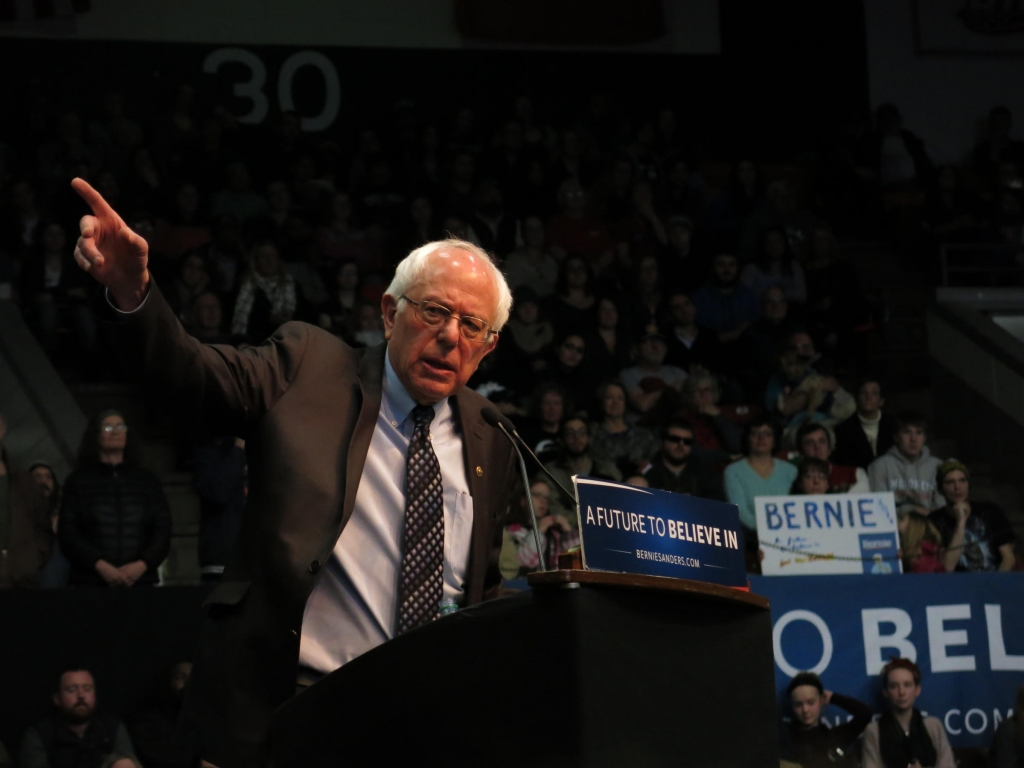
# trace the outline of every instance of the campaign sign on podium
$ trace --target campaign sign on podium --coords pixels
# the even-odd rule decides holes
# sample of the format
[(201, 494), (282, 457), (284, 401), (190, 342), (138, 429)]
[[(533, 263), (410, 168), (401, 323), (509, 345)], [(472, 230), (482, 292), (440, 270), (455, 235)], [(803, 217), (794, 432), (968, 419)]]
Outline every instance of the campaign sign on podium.
[(760, 547), (765, 555), (761, 563), (763, 575), (860, 574), (884, 575), (902, 573), (902, 566), (898, 555), (899, 541), (893, 492), (882, 493), (755, 497), (755, 510)]
[(686, 495), (577, 476), (574, 481), (578, 502), (582, 559), (584, 569), (688, 579), (742, 588), (747, 586), (743, 549), (744, 544), (737, 506)]

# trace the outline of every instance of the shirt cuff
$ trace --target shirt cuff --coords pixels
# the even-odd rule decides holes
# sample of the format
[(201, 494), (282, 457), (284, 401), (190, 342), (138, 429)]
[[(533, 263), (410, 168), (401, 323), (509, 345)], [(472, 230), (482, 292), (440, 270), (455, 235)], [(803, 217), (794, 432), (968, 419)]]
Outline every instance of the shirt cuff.
[(128, 311), (120, 310), (111, 299), (109, 291), (109, 288), (104, 288), (104, 296), (107, 303), (116, 313), (123, 315), (132, 315), (140, 311), (145, 305), (148, 300), (150, 293), (148, 290), (141, 303), (134, 310)]

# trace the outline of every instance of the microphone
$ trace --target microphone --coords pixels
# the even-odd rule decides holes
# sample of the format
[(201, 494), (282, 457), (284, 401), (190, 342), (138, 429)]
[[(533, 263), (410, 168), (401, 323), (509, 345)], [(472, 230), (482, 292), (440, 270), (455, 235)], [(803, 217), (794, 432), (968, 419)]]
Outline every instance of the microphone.
[(481, 411), (481, 416), (490, 425), (503, 431), (512, 439), (516, 440), (524, 448), (544, 474), (548, 477), (573, 505), (577, 505), (577, 499), (574, 493), (570, 492), (543, 464), (525, 441), (518, 433), (512, 421), (502, 414), (492, 406), (485, 406)]
[(517, 456), (525, 491), (529, 512), (533, 527), (534, 537), (539, 559), (540, 569), (546, 572), (547, 568), (545, 560), (546, 550), (543, 545), (532, 499), (529, 480), (523, 456), (513, 435), (515, 429), (511, 421), (502, 415), (494, 408), (486, 405), (481, 411), (481, 415), (487, 423), (501, 431), (509, 440)]

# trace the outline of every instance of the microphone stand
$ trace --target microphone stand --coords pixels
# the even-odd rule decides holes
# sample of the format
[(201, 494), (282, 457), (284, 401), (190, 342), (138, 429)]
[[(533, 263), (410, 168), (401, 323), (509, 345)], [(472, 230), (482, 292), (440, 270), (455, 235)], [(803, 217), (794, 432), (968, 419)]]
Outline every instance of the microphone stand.
[(529, 454), (543, 473), (548, 477), (574, 506), (578, 506), (578, 501), (576, 495), (568, 490), (544, 465), (517, 431), (513, 428), (512, 433), (519, 443)]
[(546, 548), (543, 546), (530, 490), (530, 485), (528, 475), (523, 456), (515, 440), (506, 428), (504, 424), (499, 421), (497, 425), (501, 432), (506, 435), (512, 444), (515, 451), (520, 469), (534, 533), (539, 559), (540, 570), (546, 571)]

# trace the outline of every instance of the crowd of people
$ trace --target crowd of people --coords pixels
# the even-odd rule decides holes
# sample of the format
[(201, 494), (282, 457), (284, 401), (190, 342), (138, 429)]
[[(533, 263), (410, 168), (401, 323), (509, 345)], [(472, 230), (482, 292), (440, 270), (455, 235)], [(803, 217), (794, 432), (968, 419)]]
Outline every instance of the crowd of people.
[[(919, 227), (928, 240), (1001, 243), (1014, 261), (1024, 240), (1024, 145), (1012, 139), (1010, 113), (996, 107), (968, 168), (936, 167), (891, 104), (879, 108), (872, 123), (818, 179), (791, 172), (768, 178), (753, 160), (740, 157), (720, 180), (689, 154), (674, 108), (666, 106), (642, 115), (620, 115), (609, 98), (595, 95), (565, 126), (550, 124), (537, 100), (522, 94), (501, 114), (484, 114), (468, 105), (441, 120), (406, 104), (349, 134), (304, 135), (297, 114), (284, 113), (266, 126), (243, 126), (221, 105), (204, 104), (190, 84), (180, 84), (160, 114), (141, 116), (125, 93), (108, 92), (87, 108), (45, 109), (28, 95), (20, 113), (36, 122), (0, 138), (0, 275), (41, 344), (69, 379), (104, 380), (117, 370), (92, 311), (93, 286), (71, 258), (79, 209), (67, 186), (73, 175), (88, 179), (147, 241), (154, 281), (188, 331), (208, 344), (257, 345), (286, 320), (307, 320), (357, 346), (374, 346), (385, 339), (379, 300), (397, 261), (416, 246), (452, 234), (491, 252), (514, 292), (513, 316), (470, 384), (508, 416), (561, 484), (580, 474), (730, 502), (739, 507), (751, 572), (759, 568), (754, 500), (759, 496), (892, 491), (897, 499), (903, 572), (996, 571), (1018, 567), (1013, 530), (999, 506), (971, 499), (970, 466), (930, 455), (926, 417), (885, 411), (884, 382), (870, 370), (870, 341), (878, 320), (855, 267), (842, 257), (832, 220), (849, 232), (850, 209), (873, 211), (883, 218), (924, 198)], [(137, 427), (109, 409), (92, 416), (73, 473), (61, 480), (47, 464), (0, 459), (0, 586), (146, 587), (158, 584), (174, 526), (159, 480), (137, 462)], [(792, 687), (795, 743), (831, 750), (814, 735), (820, 708), (831, 701), (851, 709), (850, 737), (864, 730), (864, 765), (908, 765), (908, 750), (941, 766), (949, 749), (942, 732), (912, 709), (921, 673), (907, 661), (883, 672), (883, 688), (894, 709), (876, 725), (853, 703), (808, 677)], [(248, 479), (243, 440), (204, 438), (185, 451), (202, 507), (198, 564), (204, 581), (216, 581), (225, 568), (245, 508)], [(574, 503), (539, 473), (511, 504), (500, 567), (507, 580), (548, 565), (580, 542)], [(55, 694), (56, 720), (24, 740), (21, 766), (38, 765), (31, 754), (60, 751), (67, 730), (102, 757), (88, 763), (125, 767), (139, 760), (124, 726), (94, 718), (95, 687), (88, 669), (63, 671)], [(528, 493), (536, 509), (543, 551), (538, 550), (525, 500)]]
[[(922, 694), (922, 673), (915, 661), (894, 656), (883, 668), (880, 675), (880, 692), (888, 707), (877, 714), (871, 706), (852, 697), (826, 689), (820, 677), (812, 672), (800, 672), (792, 678), (785, 692), (790, 714), (783, 718), (780, 730), (781, 755), (784, 766), (798, 765), (804, 768), (824, 768), (835, 765), (868, 768), (915, 768), (929, 766), (936, 768), (954, 768), (958, 764), (941, 719), (923, 714), (916, 705)], [(1018, 689), (1014, 713), (998, 726), (991, 746), (989, 764), (995, 768), (1015, 768), (1024, 754), (1024, 684)], [(845, 721), (831, 728), (822, 723), (823, 710), (830, 704), (839, 707), (849, 715)]]

